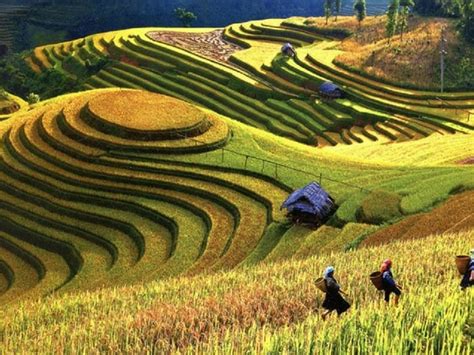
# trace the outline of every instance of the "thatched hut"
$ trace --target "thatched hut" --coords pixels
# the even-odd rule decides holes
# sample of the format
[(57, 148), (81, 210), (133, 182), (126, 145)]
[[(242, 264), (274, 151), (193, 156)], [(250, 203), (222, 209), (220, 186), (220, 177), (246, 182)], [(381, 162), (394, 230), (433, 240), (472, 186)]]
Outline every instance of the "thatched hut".
[(316, 182), (312, 182), (306, 186), (293, 192), (282, 205), (281, 209), (286, 208), (288, 212), (287, 215), (295, 224), (299, 224), (303, 223), (318, 226), (326, 222), (329, 217), (333, 214), (336, 208), (336, 205), (332, 197)]
[(344, 97), (344, 93), (342, 89), (337, 85), (332, 82), (328, 81), (320, 85), (319, 90), (320, 97), (333, 99), (339, 98), (343, 98)]

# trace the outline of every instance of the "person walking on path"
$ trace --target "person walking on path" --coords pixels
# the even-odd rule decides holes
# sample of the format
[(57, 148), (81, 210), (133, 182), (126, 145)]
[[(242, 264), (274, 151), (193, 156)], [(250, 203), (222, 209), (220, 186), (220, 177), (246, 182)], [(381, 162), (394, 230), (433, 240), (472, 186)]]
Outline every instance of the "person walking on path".
[(467, 270), (464, 274), (462, 279), (460, 285), (461, 290), (465, 290), (467, 288), (471, 286), (474, 286), (474, 249), (471, 249), (470, 254), (470, 262), (468, 265)]
[(350, 304), (341, 296), (341, 294), (348, 295), (342, 290), (334, 277), (334, 267), (328, 266), (325, 270), (323, 275), (327, 290), (325, 298), (323, 302), (322, 306), (325, 310), (322, 314), (323, 321), (332, 311), (336, 310), (338, 315), (339, 316), (350, 308)]
[(402, 287), (395, 281), (391, 270), (392, 266), (392, 261), (389, 259), (387, 259), (382, 263), (380, 271), (382, 274), (382, 282), (384, 294), (384, 298), (385, 302), (389, 303), (391, 293), (395, 293), (394, 301), (394, 305), (398, 305), (399, 298), (401, 294)]

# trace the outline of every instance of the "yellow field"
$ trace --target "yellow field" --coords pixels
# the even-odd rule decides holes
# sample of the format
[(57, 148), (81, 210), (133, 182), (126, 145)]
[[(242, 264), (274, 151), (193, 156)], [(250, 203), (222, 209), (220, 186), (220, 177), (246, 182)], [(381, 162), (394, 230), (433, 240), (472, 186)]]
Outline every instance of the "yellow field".
[(474, 135), (472, 134), (462, 134), (450, 136), (435, 134), (431, 136), (420, 140), (403, 142), (396, 144), (385, 144), (377, 142), (369, 142), (362, 144), (350, 146), (339, 145), (335, 147), (329, 147), (324, 149), (324, 154), (347, 158), (364, 163), (384, 165), (428, 166), (455, 164), (464, 159), (474, 156)]
[[(45, 301), (23, 303), (2, 311), (2, 349), (7, 352), (135, 352), (180, 350), (185, 353), (199, 353), (206, 354), (251, 352), (261, 354), (273, 352), (351, 353), (355, 352), (387, 354), (404, 353), (444, 353), (469, 354), (473, 349), (462, 333), (469, 314), (474, 311), (474, 294), (471, 289), (463, 293), (458, 291), (459, 276), (454, 265), (454, 256), (466, 252), (474, 242), (473, 231), (460, 234), (436, 236), (423, 240), (399, 243), (342, 254), (338, 253), (305, 260), (271, 264), (220, 274), (190, 278), (172, 279), (140, 286), (112, 289), (49, 298)], [(353, 307), (339, 319), (333, 318), (324, 323), (317, 314), (323, 296), (313, 285), (313, 281), (329, 263), (335, 265), (337, 278), (348, 294)], [(395, 277), (405, 288), (398, 308), (385, 307), (380, 296), (368, 279), (368, 274), (377, 268), (382, 259), (389, 257), (394, 260)]]
[(344, 28), (353, 31), (354, 35), (342, 42), (340, 48), (347, 53), (341, 55), (337, 59), (346, 64), (363, 70), (375, 76), (395, 82), (407, 82), (422, 86), (438, 86), (439, 82), (434, 80), (440, 75), (436, 71), (439, 65), (439, 39), (442, 26), (448, 26), (447, 37), (448, 62), (452, 63), (460, 51), (466, 51), (467, 57), (472, 51), (467, 50), (456, 34), (456, 23), (452, 20), (440, 18), (430, 18), (414, 16), (410, 17), (408, 23), (408, 28), (402, 39), (398, 33), (393, 37), (389, 46), (385, 31), (386, 16), (367, 17), (359, 28), (356, 18), (352, 17), (339, 17), (337, 23), (331, 20), (327, 26), (324, 18), (311, 18), (310, 23), (325, 28)]
[[(368, 18), (359, 32), (354, 18), (342, 18), (326, 27), (345, 27), (357, 33), (342, 41), (305, 26), (302, 18), (253, 21), (229, 26), (206, 37), (198, 34), (214, 29), (141, 28), (109, 32), (35, 49), (28, 62), (35, 72), (53, 67), (81, 83), (84, 92), (66, 95), (27, 106), (0, 122), (0, 352), (39, 353), (328, 354), (472, 354), (474, 345), (467, 335), (474, 310), (473, 289), (460, 294), (453, 256), (466, 253), (474, 245), (473, 217), (469, 207), (473, 188), (474, 133), (463, 112), (474, 105), (473, 92), (445, 93), (441, 95), (452, 108), (446, 109), (437, 92), (404, 88), (354, 73), (336, 61), (349, 58), (358, 60), (372, 50), (386, 54), (380, 18)], [(292, 225), (281, 206), (291, 192), (311, 182), (319, 182), (334, 200), (338, 210), (316, 231), (304, 225)], [(336, 277), (348, 294), (353, 307), (340, 318), (323, 322), (319, 314), (323, 296), (312, 283), (330, 263), (336, 267)], [(387, 307), (367, 277), (386, 257), (394, 260), (395, 278), (405, 287), (399, 308)], [(225, 39), (234, 44), (222, 52), (194, 53), (188, 46), (149, 34), (162, 31), (196, 32), (186, 39), (216, 47)], [(325, 101), (318, 87), (330, 79), (345, 89), (346, 98)], [(282, 42), (295, 45), (296, 56), (288, 59), (280, 54)], [(407, 39), (423, 38), (420, 22)], [(428, 21), (426, 29), (436, 29), (439, 23)], [(320, 18), (312, 22), (324, 28)]]

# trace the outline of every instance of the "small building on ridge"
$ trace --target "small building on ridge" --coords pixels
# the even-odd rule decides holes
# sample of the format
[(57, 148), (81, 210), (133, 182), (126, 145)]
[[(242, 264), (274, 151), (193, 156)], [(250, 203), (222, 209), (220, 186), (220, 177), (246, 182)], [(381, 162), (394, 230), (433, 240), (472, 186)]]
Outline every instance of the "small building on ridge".
[(315, 227), (324, 224), (335, 211), (337, 207), (332, 197), (316, 182), (312, 182), (306, 186), (293, 192), (282, 205), (280, 209), (287, 208), (287, 216), (296, 224), (309, 224)]
[(337, 85), (332, 82), (328, 81), (320, 85), (319, 90), (320, 97), (333, 99), (339, 98), (343, 98), (344, 97), (344, 93), (342, 89)]

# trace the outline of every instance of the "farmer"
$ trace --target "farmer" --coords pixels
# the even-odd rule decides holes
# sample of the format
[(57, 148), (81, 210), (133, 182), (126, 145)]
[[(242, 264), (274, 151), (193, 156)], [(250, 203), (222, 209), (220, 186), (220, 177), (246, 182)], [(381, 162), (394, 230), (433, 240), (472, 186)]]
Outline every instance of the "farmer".
[(323, 302), (322, 306), (325, 310), (322, 314), (323, 321), (334, 310), (336, 309), (338, 316), (349, 309), (350, 305), (340, 294), (348, 295), (341, 290), (339, 285), (334, 277), (334, 267), (328, 266), (325, 270), (323, 275), (327, 290), (324, 302)]
[(296, 53), (291, 43), (286, 43), (282, 46), (281, 51), (284, 55), (285, 55), (293, 58), (296, 54)]
[(381, 265), (382, 281), (383, 289), (385, 294), (384, 298), (385, 302), (389, 302), (391, 292), (395, 294), (394, 300), (394, 304), (398, 306), (398, 301), (401, 294), (402, 287), (395, 282), (391, 269), (392, 265), (392, 261), (390, 259), (386, 259)]
[(468, 265), (467, 270), (463, 276), (460, 285), (461, 290), (465, 290), (467, 287), (474, 286), (474, 249), (471, 249), (470, 253), (470, 257), (471, 259), (469, 264)]

